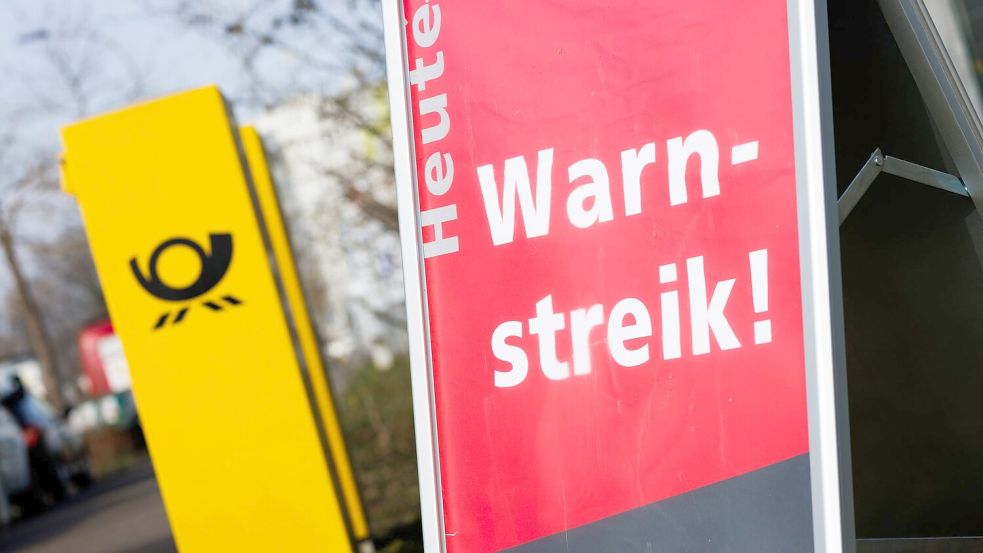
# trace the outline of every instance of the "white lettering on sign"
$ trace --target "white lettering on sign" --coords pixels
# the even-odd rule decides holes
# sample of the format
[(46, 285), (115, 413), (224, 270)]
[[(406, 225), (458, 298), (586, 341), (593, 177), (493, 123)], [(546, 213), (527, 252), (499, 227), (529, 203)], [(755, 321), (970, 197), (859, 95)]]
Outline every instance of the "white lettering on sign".
[[(679, 291), (671, 290), (662, 293), (660, 297), (662, 308), (662, 336), (663, 356), (665, 360), (681, 358), (681, 348)], [(675, 264), (661, 265), (659, 269), (660, 279), (660, 284), (670, 284), (677, 281), (677, 270)]]
[[(652, 355), (650, 345), (655, 332), (649, 307), (640, 299), (628, 297), (615, 303), (605, 318), (606, 308), (601, 304), (572, 309), (568, 314), (556, 311), (552, 294), (535, 303), (535, 313), (525, 324), (531, 339), (524, 341), (524, 324), (520, 321), (512, 320), (501, 323), (492, 333), (492, 354), (505, 365), (494, 368), (494, 386), (502, 388), (518, 386), (528, 378), (530, 364), (527, 352), (534, 340), (539, 353), (538, 365), (546, 379), (557, 381), (592, 374), (590, 347), (595, 333), (602, 333), (607, 349), (615, 363), (623, 367), (637, 367), (649, 361)], [(687, 291), (690, 307), (689, 322), (692, 339), (690, 353), (695, 356), (710, 353), (712, 342), (722, 351), (742, 347), (725, 313), (736, 278), (710, 283), (706, 280), (703, 255), (685, 259)], [(660, 293), (661, 341), (662, 359), (667, 361), (682, 358), (679, 298), (679, 290)], [(767, 312), (767, 249), (749, 252), (750, 278), (756, 313)], [(767, 344), (772, 340), (770, 320), (759, 320), (754, 323), (755, 344)], [(677, 263), (660, 266), (659, 282), (663, 285), (677, 282)], [(572, 354), (572, 369), (570, 360), (558, 358), (557, 347), (559, 339), (569, 341)]]
[(693, 133), (686, 138), (674, 138), (667, 141), (670, 205), (679, 205), (687, 202), (686, 170), (688, 162), (691, 156), (698, 156), (700, 163), (700, 170), (702, 189), (704, 198), (720, 195), (720, 189), (718, 172), (719, 158), (719, 149), (713, 134), (705, 130), (700, 130)]
[(517, 196), (527, 239), (546, 235), (549, 229), (552, 180), (553, 149), (545, 149), (538, 153), (535, 196), (531, 189), (529, 174), (525, 159), (521, 157), (506, 159), (504, 165), (503, 188), (501, 199), (498, 195), (499, 188), (496, 181), (493, 167), (489, 165), (478, 167), (477, 172), (493, 242), (496, 246), (514, 241), (516, 204)]
[[(640, 338), (645, 338), (652, 335), (651, 317), (643, 302), (634, 298), (627, 298), (617, 303), (612, 309), (607, 329), (608, 342), (611, 355), (618, 364), (627, 367), (639, 366), (650, 360), (649, 345), (645, 343), (633, 348), (627, 347), (626, 342)], [(630, 315), (632, 322), (626, 323)]]
[[(608, 310), (601, 304), (572, 309), (568, 314), (556, 311), (552, 294), (535, 303), (535, 314), (524, 324), (516, 319), (500, 324), (492, 334), (492, 354), (505, 365), (494, 368), (495, 387), (516, 387), (528, 378), (530, 364), (526, 346), (534, 340), (538, 347), (540, 372), (549, 380), (559, 381), (592, 373), (591, 344), (596, 343), (593, 334), (602, 333), (612, 359), (621, 367), (638, 367), (652, 358), (650, 341), (655, 331), (650, 310), (639, 298), (624, 298)], [(521, 226), (526, 239), (548, 236), (551, 228), (551, 207), (553, 196), (554, 148), (537, 151), (531, 179), (530, 164), (524, 155), (506, 159), (499, 174), (491, 163), (477, 167), (477, 178), (494, 247), (513, 243), (517, 238), (516, 229)], [(694, 356), (707, 355), (716, 348), (723, 352), (743, 347), (725, 311), (738, 278), (707, 282), (703, 255), (685, 259), (685, 286), (691, 342), (688, 353)], [(683, 205), (691, 200), (687, 170), (694, 160), (698, 168), (700, 196), (704, 199), (720, 196), (720, 146), (711, 131), (701, 129), (666, 141), (666, 180), (669, 207)], [(565, 205), (566, 218), (574, 228), (584, 229), (615, 219), (609, 170), (600, 159), (586, 158), (569, 164), (566, 177), (570, 186)], [(659, 330), (662, 360), (667, 361), (683, 358), (678, 263), (667, 263), (659, 267)], [(620, 152), (620, 174), (624, 205), (621, 213), (627, 217), (641, 214), (645, 205), (643, 183), (657, 165), (656, 142)], [(768, 257), (766, 248), (748, 253), (754, 314), (761, 315), (768, 311)], [(758, 160), (759, 141), (752, 141), (731, 146), (731, 166)], [(771, 320), (763, 317), (753, 323), (754, 345), (772, 343)], [(557, 340), (569, 340), (572, 360), (558, 358)], [(434, 219), (437, 237), (442, 240), (440, 220)]]
[(689, 289), (689, 298), (692, 333), (692, 349), (694, 356), (710, 353), (710, 338), (713, 334), (721, 349), (726, 350), (737, 348), (741, 346), (723, 312), (736, 280), (732, 279), (719, 282), (713, 288), (712, 295), (708, 298), (702, 257), (694, 257), (686, 260)]
[[(501, 181), (497, 180), (495, 166), (488, 164), (477, 167), (477, 175), (493, 245), (498, 246), (516, 241), (517, 212), (527, 239), (548, 235), (551, 227), (550, 210), (553, 192), (553, 177), (554, 149), (548, 148), (538, 151), (536, 158), (534, 187), (526, 157), (522, 156), (506, 159), (501, 170)], [(666, 140), (668, 194), (670, 206), (684, 205), (689, 201), (687, 167), (693, 159), (697, 160), (699, 167), (701, 197), (705, 199), (720, 195), (719, 166), (720, 151), (716, 138), (709, 130), (698, 130), (686, 136)], [(567, 169), (568, 182), (572, 186), (566, 200), (566, 214), (569, 222), (574, 228), (583, 229), (615, 219), (609, 170), (601, 160), (590, 158), (573, 162)], [(624, 200), (623, 214), (628, 217), (642, 213), (643, 199), (642, 178), (647, 168), (656, 164), (656, 143), (648, 143), (638, 148), (621, 151), (621, 184)], [(751, 142), (732, 147), (732, 164), (736, 165), (757, 159), (758, 142)]]
[[(448, 137), (452, 128), (448, 107), (448, 98), (445, 92), (422, 97), (428, 90), (428, 86), (444, 74), (444, 53), (438, 49), (429, 61), (421, 57), (416, 59), (414, 67), (409, 70), (409, 86), (417, 88), (419, 122), (422, 144), (427, 145), (439, 142)], [(459, 238), (443, 225), (451, 223), (457, 219), (457, 205), (452, 203), (423, 210), (420, 215), (421, 228), (432, 228), (433, 239), (423, 243), (423, 257), (428, 258), (458, 252), (460, 248)], [(415, 12), (410, 23), (412, 36), (416, 45), (424, 50), (436, 46), (442, 22), (440, 6), (427, 0)], [(450, 154), (434, 151), (428, 157), (424, 165), (423, 176), (427, 192), (436, 197), (443, 196), (451, 189), (454, 173), (453, 159)]]

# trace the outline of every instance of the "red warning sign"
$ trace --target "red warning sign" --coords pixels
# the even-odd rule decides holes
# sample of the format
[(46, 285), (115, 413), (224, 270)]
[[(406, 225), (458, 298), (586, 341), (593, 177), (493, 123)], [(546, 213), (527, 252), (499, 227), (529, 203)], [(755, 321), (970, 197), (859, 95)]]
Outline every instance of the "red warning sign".
[(429, 327), (444, 539), (450, 552), (530, 551), (803, 551), (813, 549), (804, 342), (787, 1), (538, 2), (406, 0), (404, 29)]

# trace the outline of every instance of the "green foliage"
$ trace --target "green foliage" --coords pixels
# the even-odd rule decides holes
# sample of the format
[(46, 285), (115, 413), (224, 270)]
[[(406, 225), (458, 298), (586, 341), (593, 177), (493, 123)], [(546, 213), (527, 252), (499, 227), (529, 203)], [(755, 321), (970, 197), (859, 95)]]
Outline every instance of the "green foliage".
[[(419, 503), (409, 366), (406, 358), (398, 358), (389, 370), (380, 370), (372, 366), (360, 368), (341, 397), (341, 418), (361, 492), (372, 535), (377, 537), (391, 534), (394, 529), (411, 524), (419, 519)], [(391, 549), (387, 547), (385, 551), (411, 552), (423, 549)], [(391, 543), (407, 544), (400, 539)]]

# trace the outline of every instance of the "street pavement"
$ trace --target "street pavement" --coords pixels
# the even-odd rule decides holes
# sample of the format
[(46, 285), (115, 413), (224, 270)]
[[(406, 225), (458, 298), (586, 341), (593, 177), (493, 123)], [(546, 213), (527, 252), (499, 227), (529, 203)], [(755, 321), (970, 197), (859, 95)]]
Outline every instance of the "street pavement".
[(0, 552), (37, 553), (166, 553), (176, 551), (151, 465), (146, 461), (122, 473), (101, 481), (58, 506), (36, 517), (16, 522), (8, 528), (0, 529)]

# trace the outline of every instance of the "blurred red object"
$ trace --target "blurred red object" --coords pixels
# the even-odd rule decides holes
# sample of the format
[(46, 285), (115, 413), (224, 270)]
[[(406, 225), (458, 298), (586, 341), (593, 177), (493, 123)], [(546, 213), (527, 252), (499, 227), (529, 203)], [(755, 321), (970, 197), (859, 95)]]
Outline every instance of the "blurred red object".
[(28, 448), (33, 448), (41, 441), (41, 432), (39, 428), (35, 426), (27, 426), (23, 428), (22, 433), (24, 440)]
[(110, 321), (106, 320), (88, 325), (80, 330), (78, 339), (80, 360), (83, 372), (89, 382), (87, 393), (92, 397), (98, 397), (112, 392), (109, 379), (107, 373), (105, 359), (100, 344), (108, 339), (115, 340), (116, 336)]

